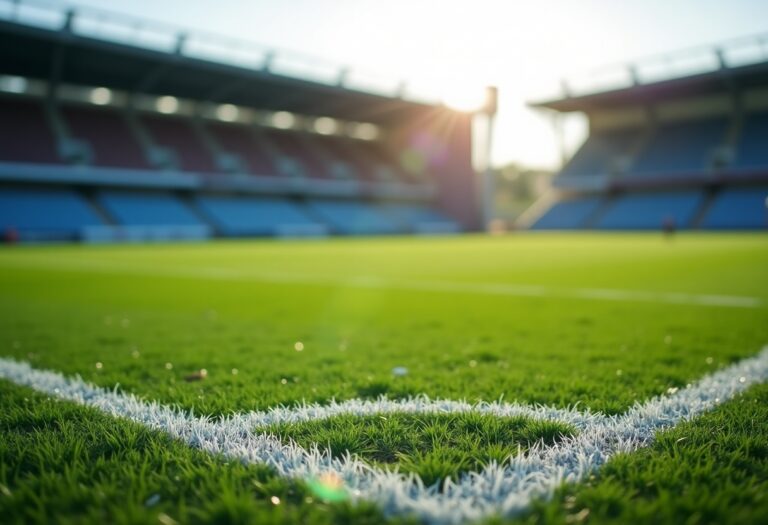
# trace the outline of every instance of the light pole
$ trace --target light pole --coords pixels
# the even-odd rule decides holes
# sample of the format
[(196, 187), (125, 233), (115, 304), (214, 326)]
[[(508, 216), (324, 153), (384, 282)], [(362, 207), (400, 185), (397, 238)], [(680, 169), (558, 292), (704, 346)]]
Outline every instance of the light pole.
[(482, 166), (481, 181), (481, 190), (482, 228), (488, 232), (495, 217), (494, 203), (495, 199), (495, 176), (493, 171), (492, 160), (493, 131), (495, 118), (498, 107), (498, 88), (494, 86), (490, 86), (486, 88), (486, 94), (484, 106), (479, 112), (485, 117), (486, 131), (485, 138), (484, 165)]

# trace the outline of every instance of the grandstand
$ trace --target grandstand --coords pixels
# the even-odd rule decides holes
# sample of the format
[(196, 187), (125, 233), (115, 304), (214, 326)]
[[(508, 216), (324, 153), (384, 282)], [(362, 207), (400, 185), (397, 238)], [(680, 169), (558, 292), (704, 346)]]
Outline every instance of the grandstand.
[[(443, 233), (479, 228), (479, 212), (471, 160), (471, 115), (408, 97), (402, 85), (386, 93), (358, 88), (349, 70), (330, 65), (322, 76), (310, 68), (297, 72), (282, 62), (295, 63), (297, 57), (211, 35), (201, 35), (155, 23), (87, 8), (68, 9), (34, 0), (0, 2), (0, 230), (8, 241), (78, 240), (96, 242), (130, 240), (204, 239), (211, 237)], [(316, 69), (318, 60), (306, 59)]]
[(622, 84), (575, 90), (565, 81), (566, 94), (559, 99), (533, 103), (533, 107), (563, 115), (576, 112), (585, 114), (589, 122), (589, 136), (565, 165), (555, 180), (553, 194), (545, 198), (551, 205), (535, 207), (537, 217), (527, 216), (530, 227), (537, 230), (561, 229), (642, 230), (665, 228), (754, 230), (768, 228), (768, 60), (761, 37), (730, 42), (716, 49), (703, 49), (642, 61), (626, 69)]

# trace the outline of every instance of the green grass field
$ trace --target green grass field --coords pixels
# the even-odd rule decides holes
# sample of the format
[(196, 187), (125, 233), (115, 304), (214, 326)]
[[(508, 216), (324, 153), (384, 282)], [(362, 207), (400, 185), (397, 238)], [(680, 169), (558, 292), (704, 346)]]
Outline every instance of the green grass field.
[[(738, 360), (755, 355), (768, 341), (768, 238), (764, 235), (681, 235), (668, 240), (657, 234), (607, 235), (555, 234), (496, 237), (406, 238), (236, 242), (184, 245), (80, 247), (74, 246), (12, 247), (0, 251), (0, 357), (12, 357), (91, 382), (214, 417), (296, 403), (385, 397), (399, 399), (417, 395), (474, 402), (500, 400), (620, 414), (638, 402), (673, 391)], [(277, 477), (265, 467), (248, 466), (204, 453), (143, 427), (0, 380), (0, 513), (4, 522), (117, 523), (403, 523), (408, 517), (385, 518), (374, 504), (324, 501), (309, 484)], [(586, 482), (564, 487), (550, 502), (536, 502), (527, 513), (500, 521), (534, 523), (763, 523), (768, 515), (768, 386), (757, 386), (712, 412), (662, 433), (651, 447), (616, 457)], [(400, 415), (385, 419), (344, 417), (267, 429), (284, 440), (330, 448), (336, 456), (351, 452), (374, 465), (420, 474), (425, 481), (440, 480), (522, 452), (537, 442), (554, 443), (577, 430), (531, 420), (502, 420), (465, 414), (448, 418)]]

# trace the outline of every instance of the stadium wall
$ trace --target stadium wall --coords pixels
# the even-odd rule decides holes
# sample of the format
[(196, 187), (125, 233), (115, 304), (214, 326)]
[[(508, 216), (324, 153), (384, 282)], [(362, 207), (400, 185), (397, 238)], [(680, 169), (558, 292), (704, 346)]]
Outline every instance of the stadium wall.
[[(131, 40), (112, 40), (107, 33), (89, 33), (83, 29), (99, 23), (101, 13), (45, 7), (61, 22), (52, 26), (20, 18), (0, 19), (0, 192), (34, 208), (41, 194), (58, 202), (60, 197), (89, 211), (79, 224), (50, 238), (74, 240), (137, 240), (242, 235), (301, 235), (459, 232), (477, 228), (480, 220), (471, 159), (471, 116), (437, 104), (406, 99), (401, 92), (384, 95), (348, 85), (346, 69), (325, 82), (278, 73), (270, 56), (257, 68), (197, 54), (187, 46), (184, 33), (165, 35), (171, 44), (167, 49)], [(55, 209), (40, 210), (43, 220), (16, 205), (0, 214), (0, 227), (7, 240), (46, 240), (46, 227), (56, 224)], [(135, 192), (131, 220), (109, 208), (98, 195), (127, 188)], [(190, 209), (200, 224), (182, 225), (161, 222), (178, 203)], [(271, 206), (278, 201), (310, 218), (299, 225), (280, 223), (285, 207)], [(202, 203), (211, 199), (228, 200), (213, 218)], [(132, 30), (133, 21), (111, 20)], [(317, 215), (318, 206), (331, 212)]]
[(539, 108), (562, 113), (581, 112), (589, 119), (589, 136), (562, 169), (554, 182), (554, 198), (531, 223), (533, 229), (622, 229), (626, 230), (727, 229), (762, 230), (768, 228), (768, 125), (768, 65), (768, 61), (735, 67), (722, 63), (719, 70), (649, 83), (637, 83), (625, 88), (573, 96), (559, 100), (535, 104)]

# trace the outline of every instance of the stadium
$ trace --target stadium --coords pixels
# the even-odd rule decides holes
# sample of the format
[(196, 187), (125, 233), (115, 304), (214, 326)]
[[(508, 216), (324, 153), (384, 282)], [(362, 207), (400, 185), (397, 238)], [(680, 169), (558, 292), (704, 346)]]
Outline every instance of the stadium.
[[(484, 81), (470, 102), (420, 92), (401, 79), (374, 80), (360, 69), (317, 57), (318, 35), (298, 36), (319, 7), (307, 3), (200, 8), (213, 26), (233, 28), (229, 36), (114, 10), (44, 0), (0, 0), (0, 514), (4, 523), (764, 523), (768, 516), (768, 42), (766, 35), (737, 38), (633, 60), (570, 78), (551, 96), (537, 88), (510, 119), (510, 93), (528, 70), (510, 66), (513, 85)], [(316, 25), (359, 24), (361, 32), (397, 20), (404, 56), (388, 31), (384, 55), (360, 51), (373, 71), (391, 55), (404, 70), (418, 43), (427, 48), (473, 45), (456, 37), (457, 28), (485, 35), (502, 57), (502, 65), (516, 53), (502, 45), (506, 32), (468, 29), (475, 19), (459, 8), (442, 33), (419, 20), (421, 5), (384, 21), (384, 7), (368, 2), (357, 11), (326, 3)], [(563, 161), (543, 170), (534, 190), (514, 216), (503, 215), (498, 199), (506, 180), (501, 159), (526, 162), (508, 133), (509, 123)], [(238, 19), (261, 13), (264, 35), (283, 35), (309, 54), (259, 45), (237, 34)], [(759, 25), (760, 16), (745, 16), (752, 1), (711, 10)], [(474, 76), (460, 67), (461, 55), (446, 59), (459, 79)], [(568, 17), (557, 40), (584, 29)], [(532, 63), (547, 61), (546, 49), (525, 49)], [(282, 14), (298, 26), (267, 32)], [(173, 13), (138, 1), (135, 12)], [(180, 19), (204, 4), (188, 2)], [(451, 8), (429, 4), (448, 20)], [(548, 134), (536, 135), (536, 122), (546, 122)], [(406, 31), (411, 18), (420, 41)]]

